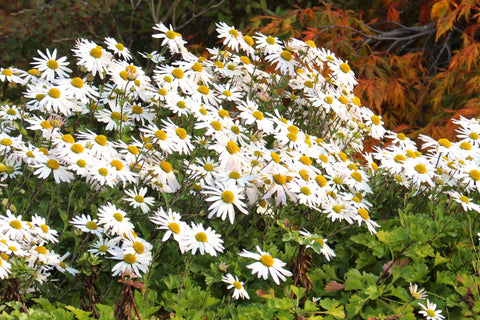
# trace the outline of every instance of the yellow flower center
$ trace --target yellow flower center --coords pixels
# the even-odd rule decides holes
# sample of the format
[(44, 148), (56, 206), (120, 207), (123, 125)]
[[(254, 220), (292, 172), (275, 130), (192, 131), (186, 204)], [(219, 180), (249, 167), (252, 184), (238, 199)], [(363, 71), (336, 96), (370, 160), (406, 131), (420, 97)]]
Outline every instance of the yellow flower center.
[(260, 258), (261, 263), (266, 266), (268, 267), (272, 267), (274, 263), (274, 259), (269, 255), (262, 255)]
[(359, 208), (361, 209), (358, 209), (358, 213), (364, 220), (368, 220), (370, 218), (369, 214), (367, 210), (363, 208)]
[(207, 235), (203, 232), (198, 232), (195, 236), (196, 240), (200, 242), (207, 242), (208, 238), (207, 240)]
[(315, 180), (317, 184), (321, 187), (322, 187), (326, 186), (327, 182), (326, 178), (322, 175), (320, 175), (320, 174), (316, 176)]
[(305, 186), (301, 188), (300, 189), (301, 193), (308, 196), (309, 195), (311, 194), (311, 190), (306, 186)]
[(83, 168), (87, 165), (86, 164), (85, 160), (81, 159), (79, 159), (76, 163), (79, 167)]
[(178, 223), (172, 222), (168, 224), (168, 227), (173, 233), (178, 234), (180, 233), (180, 227)]
[(406, 140), (406, 138), (405, 134), (401, 133), (398, 133), (397, 136), (398, 139), (404, 141)]
[(470, 138), (474, 140), (478, 140), (480, 138), (479, 134), (475, 132), (471, 132), (468, 136)]
[(50, 159), (46, 162), (46, 166), (51, 169), (54, 170), (58, 169), (60, 165), (58, 161), (54, 159)]
[(290, 141), (295, 142), (297, 141), (297, 134), (293, 132), (289, 132), (287, 135), (287, 137)]
[(403, 164), (406, 161), (406, 157), (402, 155), (398, 154), (400, 155), (396, 155), (394, 158), (394, 160), (395, 162)]
[(97, 135), (94, 139), (94, 141), (98, 144), (102, 146), (105, 146), (107, 144), (107, 140), (106, 136), (102, 135)]
[(137, 155), (139, 152), (138, 148), (135, 146), (131, 145), (127, 147), (127, 150), (131, 153), (135, 155)]
[(114, 219), (118, 221), (118, 222), (122, 222), (123, 220), (123, 215), (120, 213), (117, 212), (113, 214)]
[(203, 71), (203, 66), (199, 63), (197, 62), (192, 66), (192, 70), (197, 71), (195, 72), (199, 72)]
[(212, 120), (211, 125), (216, 131), (220, 131), (222, 130), (222, 126), (220, 122), (218, 121), (213, 121)]
[(47, 254), (47, 249), (43, 246), (37, 246), (35, 249), (38, 253), (43, 254)]
[(472, 149), (472, 145), (470, 143), (466, 142), (462, 142), (460, 145), (460, 148), (464, 150), (470, 150)]
[(181, 109), (185, 109), (186, 108), (186, 104), (185, 101), (178, 101), (176, 105)]
[(155, 137), (161, 140), (166, 140), (167, 138), (167, 137), (166, 133), (162, 130), (157, 130), (155, 133)]
[(5, 146), (9, 146), (13, 144), (11, 143), (13, 143), (11, 139), (7, 138), (2, 138), (4, 139), (0, 140), (0, 144)]
[(206, 171), (210, 172), (213, 171), (214, 168), (212, 164), (208, 163), (203, 166), (203, 167)]
[(134, 198), (134, 200), (138, 203), (144, 203), (144, 197), (140, 195), (136, 195)]
[(169, 31), (165, 32), (166, 37), (170, 39), (174, 39), (176, 36), (176, 32), (175, 32), (171, 30), (167, 30)]
[(125, 255), (124, 255), (123, 259), (126, 263), (131, 264), (135, 263), (136, 261), (136, 256), (133, 254), (127, 254)]
[(343, 212), (342, 211), (342, 207), (338, 205), (334, 205), (332, 208), (334, 212), (339, 213)]
[(328, 104), (332, 104), (333, 102), (333, 98), (329, 96), (328, 96), (324, 98), (324, 102), (326, 102)]
[(241, 290), (242, 288), (242, 286), (240, 282), (236, 281), (235, 281), (232, 283), (234, 287), (238, 290)]
[(279, 185), (284, 185), (287, 181), (287, 180), (286, 176), (279, 174), (274, 174), (273, 177), (274, 181)]
[(307, 171), (305, 170), (301, 170), (300, 169), (299, 174), (303, 180), (308, 181), (309, 179), (309, 175)]
[(232, 191), (227, 190), (222, 193), (222, 197), (223, 201), (227, 203), (232, 203), (235, 199), (235, 197)]
[(108, 174), (108, 170), (105, 168), (100, 168), (99, 167), (98, 172), (101, 176), (107, 176)]
[(123, 169), (123, 163), (119, 160), (112, 160), (110, 164), (114, 167), (115, 167), (117, 171), (119, 171)]
[(90, 55), (97, 59), (98, 59), (102, 57), (102, 47), (98, 46), (96, 47), (91, 49), (90, 51)]
[(421, 164), (416, 164), (418, 165), (414, 165), (416, 166), (414, 167), (417, 172), (421, 174), (425, 174), (427, 171), (427, 167), (426, 169), (425, 165)]
[(9, 224), (12, 228), (17, 229), (22, 229), (22, 225), (20, 221), (16, 220), (12, 220), (12, 222), (11, 220)]
[(426, 311), (428, 316), (431, 317), (435, 317), (436, 315), (435, 311), (431, 309), (429, 309)]
[(209, 92), (210, 91), (208, 87), (203, 85), (202, 85), (198, 87), (198, 91), (203, 94), (207, 95)]
[(274, 38), (270, 36), (266, 38), (265, 41), (270, 45), (274, 45), (276, 42)]
[(461, 196), (459, 199), (463, 202), (467, 204), (469, 204), (470, 201), (468, 197), (464, 196)]
[(474, 169), (469, 172), (469, 175), (473, 180), (478, 181), (480, 180), (480, 171), (479, 171), (475, 169)]
[(44, 94), (37, 94), (35, 98), (36, 98), (37, 101), (41, 101), (45, 96)]
[(371, 115), (371, 120), (376, 126), (380, 125), (381, 121), (379, 116), (375, 115), (373, 115), (372, 117)]
[(240, 60), (247, 65), (249, 65), (251, 63), (250, 59), (246, 56), (242, 56), (241, 55)]
[(177, 128), (175, 132), (176, 132), (176, 134), (180, 139), (184, 140), (187, 136), (186, 130), (182, 128)]
[(264, 116), (262, 112), (258, 111), (254, 111), (252, 115), (257, 119), (259, 120), (263, 120), (264, 118)]
[(214, 61), (214, 65), (219, 68), (224, 68), (224, 64), (220, 61), (216, 61), (215, 63)]
[(229, 34), (236, 38), (239, 35), (237, 30), (233, 29), (230, 29), (229, 32)]
[(57, 61), (55, 60), (51, 60), (47, 61), (47, 67), (54, 70), (58, 68), (59, 66)]
[(289, 61), (292, 59), (292, 55), (291, 52), (285, 50), (283, 51), (282, 51), (280, 55), (284, 60)]
[(40, 226), (41, 229), (44, 233), (48, 233), (49, 231), (49, 227), (47, 225), (43, 224), (41, 225)]
[(218, 112), (218, 114), (222, 119), (225, 118), (229, 118), (229, 113), (228, 111), (224, 109), (220, 109)]
[(136, 253), (141, 254), (143, 253), (145, 249), (144, 250), (144, 245), (140, 242), (136, 241), (133, 243), (133, 247)]
[(143, 113), (143, 109), (140, 105), (136, 105), (132, 107), (132, 112), (136, 114), (141, 114)]
[(6, 69), (2, 70), (1, 74), (7, 76), (12, 76), (13, 74), (13, 72), (9, 69)]
[(362, 175), (358, 172), (356, 171), (352, 173), (351, 176), (353, 179), (359, 182), (361, 182), (363, 180)]
[(97, 230), (98, 228), (98, 226), (96, 222), (94, 221), (91, 221), (87, 222), (85, 226), (89, 229), (92, 230)]
[(55, 88), (51, 88), (48, 92), (49, 96), (51, 96), (53, 98), (58, 99), (61, 95), (61, 93), (59, 89)]
[(226, 150), (227, 148), (227, 150), (230, 154), (234, 154), (240, 151), (240, 150), (239, 146), (233, 141), (231, 140), (227, 142)]
[(347, 63), (344, 63), (340, 64), (340, 70), (345, 73), (349, 73), (351, 69), (349, 65)]
[(184, 77), (184, 73), (182, 69), (179, 68), (175, 68), (172, 72), (172, 74), (175, 78), (182, 79)]
[(241, 178), (241, 177), (240, 173), (236, 171), (233, 171), (229, 173), (229, 178), (233, 179), (237, 179)]
[(173, 169), (171, 164), (170, 163), (166, 161), (162, 161), (160, 164), (161, 169), (165, 172), (168, 173), (172, 171)]
[(301, 163), (308, 166), (312, 165), (312, 161), (308, 156), (302, 155), (304, 156), (301, 156), (299, 160), (300, 160)]
[(251, 46), (255, 43), (254, 42), (253, 38), (247, 35), (245, 35), (244, 38), (245, 42), (250, 46)]

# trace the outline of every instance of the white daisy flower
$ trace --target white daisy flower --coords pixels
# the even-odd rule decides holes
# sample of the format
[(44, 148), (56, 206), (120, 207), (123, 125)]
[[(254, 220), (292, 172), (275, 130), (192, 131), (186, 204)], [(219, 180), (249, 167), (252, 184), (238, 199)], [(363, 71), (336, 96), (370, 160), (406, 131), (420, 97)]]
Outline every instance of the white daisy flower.
[(421, 306), (423, 310), (418, 312), (422, 315), (428, 320), (441, 320), (445, 318), (445, 316), (441, 315), (442, 311), (443, 310), (437, 310), (436, 308), (436, 304), (435, 304), (431, 302), (427, 299), (427, 306), (424, 305), (420, 303), (418, 303), (420, 307)]
[(251, 252), (244, 249), (238, 256), (254, 259), (259, 261), (246, 266), (247, 268), (252, 269), (252, 274), (257, 274), (258, 278), (262, 278), (267, 281), (269, 274), (277, 285), (280, 285), (280, 280), (286, 281), (286, 277), (291, 277), (293, 274), (289, 271), (283, 268), (287, 264), (277, 258), (274, 258), (267, 252), (262, 251), (259, 246), (255, 246), (259, 254)]
[(222, 281), (228, 284), (227, 289), (234, 289), (232, 295), (233, 298), (237, 300), (240, 298), (245, 299), (250, 299), (250, 298), (247, 292), (244, 287), (244, 283), (239, 281), (238, 277), (236, 275), (235, 277), (229, 273), (224, 276), (222, 276)]
[(69, 222), (81, 231), (87, 233), (91, 233), (96, 235), (100, 238), (102, 238), (103, 232), (103, 228), (98, 225), (98, 220), (96, 219), (92, 219), (90, 215), (81, 214), (81, 216), (76, 216), (69, 221)]
[(202, 223), (196, 224), (192, 222), (191, 227), (185, 234), (181, 236), (181, 240), (185, 246), (187, 251), (191, 251), (194, 256), (198, 250), (202, 256), (206, 253), (212, 256), (217, 256), (217, 252), (223, 252), (224, 248), (222, 244), (223, 244), (223, 240), (221, 239), (221, 235), (217, 234), (214, 230), (209, 227), (206, 229), (204, 228)]
[(233, 184), (221, 183), (217, 183), (216, 186), (207, 186), (201, 191), (203, 194), (210, 195), (206, 200), (208, 202), (214, 202), (208, 207), (209, 213), (208, 218), (215, 216), (220, 217), (224, 221), (228, 215), (230, 223), (233, 224), (235, 217), (235, 208), (244, 214), (248, 214), (248, 210), (246, 208), (246, 204), (241, 200), (244, 200), (243, 189), (240, 188)]
[(58, 59), (56, 58), (57, 52), (55, 48), (52, 53), (46, 48), (46, 55), (39, 50), (37, 51), (41, 58), (34, 57), (33, 59), (37, 62), (32, 62), (32, 65), (41, 72), (41, 77), (49, 81), (54, 81), (55, 77), (64, 78), (68, 78), (68, 74), (73, 71), (66, 66), (69, 64), (65, 56)]
[(133, 253), (130, 251), (126, 251), (118, 247), (116, 247), (108, 252), (113, 256), (111, 258), (115, 260), (121, 260), (112, 267), (112, 276), (120, 275), (123, 273), (132, 273), (135, 275), (140, 276), (148, 271), (148, 267), (151, 263), (151, 254), (150, 256), (142, 254)]
[(148, 190), (146, 187), (140, 188), (139, 192), (135, 186), (134, 189), (125, 190), (125, 193), (130, 197), (123, 200), (126, 200), (133, 208), (137, 208), (140, 207), (140, 208), (143, 213), (147, 213), (150, 212), (150, 207), (154, 205), (155, 201), (156, 200), (152, 197), (145, 197), (145, 195)]
[(126, 48), (125, 48), (123, 44), (118, 42), (113, 38), (109, 37), (105, 37), (105, 44), (108, 46), (106, 47), (112, 51), (113, 51), (114, 55), (119, 56), (125, 59), (126, 60), (131, 60), (132, 58), (130, 51)]

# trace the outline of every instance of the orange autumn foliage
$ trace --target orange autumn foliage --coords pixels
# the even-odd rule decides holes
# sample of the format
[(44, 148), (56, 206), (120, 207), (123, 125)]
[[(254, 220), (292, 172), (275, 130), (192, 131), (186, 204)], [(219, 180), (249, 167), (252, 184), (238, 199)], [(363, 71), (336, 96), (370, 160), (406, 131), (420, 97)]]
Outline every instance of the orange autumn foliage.
[(471, 117), (480, 115), (480, 0), (427, 0), (419, 1), (397, 0), (377, 0), (359, 10), (345, 10), (325, 1), (313, 8), (291, 10), (282, 16), (258, 16), (250, 20), (246, 32), (254, 30), (281, 37), (293, 37), (314, 41), (319, 46), (329, 49), (348, 62), (356, 73), (359, 84), (354, 93), (362, 99), (363, 103), (381, 115), (388, 129), (405, 132), (413, 137), (421, 133), (430, 135), (437, 139), (444, 137), (454, 140), (455, 128), (450, 119), (462, 116)]

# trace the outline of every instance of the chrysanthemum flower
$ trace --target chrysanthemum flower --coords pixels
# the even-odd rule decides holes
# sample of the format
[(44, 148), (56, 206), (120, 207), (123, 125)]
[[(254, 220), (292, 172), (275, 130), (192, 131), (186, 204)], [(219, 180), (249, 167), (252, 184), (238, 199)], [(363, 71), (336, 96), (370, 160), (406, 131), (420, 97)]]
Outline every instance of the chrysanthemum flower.
[(410, 283), (409, 286), (409, 291), (411, 295), (414, 299), (418, 299), (421, 300), (426, 299), (427, 295), (424, 288), (423, 288), (419, 290), (417, 284), (414, 284)]
[(146, 187), (140, 188), (139, 192), (135, 186), (134, 189), (125, 190), (125, 192), (129, 197), (124, 199), (134, 208), (138, 208), (139, 206), (143, 213), (147, 213), (150, 211), (150, 207), (154, 205), (155, 201), (156, 200), (152, 197), (145, 197), (145, 195), (148, 189)]
[(127, 252), (121, 248), (117, 247), (109, 251), (112, 256), (111, 258), (115, 260), (121, 260), (112, 267), (112, 276), (116, 276), (122, 273), (131, 273), (135, 275), (140, 276), (147, 271), (148, 268), (151, 263), (151, 256), (129, 252)]
[(46, 48), (46, 55), (39, 50), (37, 51), (41, 58), (34, 57), (35, 62), (31, 64), (42, 73), (40, 77), (52, 82), (56, 77), (63, 78), (67, 78), (69, 73), (73, 71), (67, 67), (68, 63), (66, 56), (56, 59), (57, 51), (55, 48), (52, 53)]
[(441, 320), (445, 318), (445, 316), (441, 315), (442, 311), (443, 310), (437, 310), (436, 308), (436, 304), (431, 302), (427, 299), (427, 306), (424, 305), (420, 303), (418, 303), (422, 308), (423, 310), (418, 312), (422, 315), (428, 320)]
[(223, 252), (224, 248), (222, 244), (223, 244), (223, 240), (221, 239), (221, 235), (217, 234), (214, 230), (209, 227), (205, 229), (202, 223), (196, 224), (192, 222), (191, 227), (186, 233), (182, 235), (180, 240), (184, 245), (187, 251), (192, 251), (193, 256), (198, 250), (202, 256), (206, 253), (212, 256), (217, 256), (217, 252)]
[(250, 298), (247, 292), (244, 287), (244, 283), (240, 281), (236, 275), (235, 277), (229, 273), (224, 276), (222, 276), (222, 281), (228, 284), (227, 289), (234, 289), (232, 295), (233, 298), (237, 300), (240, 298), (245, 299), (250, 299)]
[(208, 218), (215, 216), (220, 217), (224, 221), (228, 215), (230, 223), (233, 224), (235, 217), (235, 208), (244, 214), (248, 214), (245, 203), (243, 202), (244, 196), (242, 193), (242, 189), (238, 188), (236, 185), (223, 183), (217, 183), (216, 186), (206, 186), (202, 192), (207, 195), (211, 195), (205, 200), (208, 202), (214, 202), (208, 207), (209, 213)]
[(267, 281), (269, 274), (277, 285), (280, 285), (280, 280), (286, 281), (286, 277), (291, 277), (293, 274), (289, 271), (283, 268), (287, 264), (280, 260), (281, 259), (274, 258), (267, 252), (262, 251), (258, 245), (256, 248), (259, 254), (251, 252), (244, 249), (238, 256), (254, 259), (259, 261), (246, 266), (247, 268), (252, 269), (252, 274), (258, 274), (258, 278), (262, 278)]
[(117, 42), (114, 38), (108, 37), (105, 38), (105, 44), (108, 46), (106, 47), (112, 51), (113, 51), (114, 55), (119, 56), (126, 60), (130, 60), (133, 58), (132, 57), (129, 50), (121, 43)]
[(81, 216), (76, 216), (72, 218), (69, 222), (81, 231), (83, 232), (95, 234), (96, 235), (100, 238), (102, 238), (103, 234), (103, 228), (98, 225), (98, 220), (96, 219), (92, 219), (90, 215), (81, 214)]

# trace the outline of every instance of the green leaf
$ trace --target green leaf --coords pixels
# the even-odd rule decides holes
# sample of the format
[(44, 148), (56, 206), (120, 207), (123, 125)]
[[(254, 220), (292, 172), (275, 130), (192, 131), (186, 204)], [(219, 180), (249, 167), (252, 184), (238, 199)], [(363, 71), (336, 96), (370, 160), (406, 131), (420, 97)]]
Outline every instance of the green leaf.
[(350, 318), (355, 315), (359, 313), (362, 309), (364, 305), (368, 300), (368, 297), (362, 298), (360, 295), (356, 294), (352, 296), (351, 296), (348, 303), (346, 307), (347, 314)]
[(437, 251), (435, 257), (434, 266), (436, 266), (443, 263), (448, 262), (450, 259), (440, 256), (442, 255)]
[(337, 301), (333, 299), (327, 298), (320, 300), (320, 305), (325, 309), (326, 309), (325, 313), (344, 320), (345, 316), (344, 307), (340, 305), (341, 304)]
[(76, 308), (72, 306), (65, 306), (66, 309), (71, 311), (75, 316), (78, 320), (86, 320), (90, 319), (89, 315), (93, 312), (87, 312), (83, 310)]
[(456, 281), (455, 274), (449, 271), (437, 271), (437, 275), (436, 276), (437, 280), (436, 283), (439, 284), (445, 284), (449, 285), (454, 286)]

